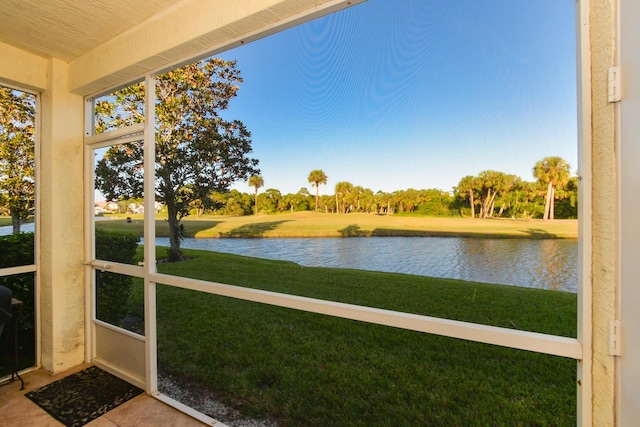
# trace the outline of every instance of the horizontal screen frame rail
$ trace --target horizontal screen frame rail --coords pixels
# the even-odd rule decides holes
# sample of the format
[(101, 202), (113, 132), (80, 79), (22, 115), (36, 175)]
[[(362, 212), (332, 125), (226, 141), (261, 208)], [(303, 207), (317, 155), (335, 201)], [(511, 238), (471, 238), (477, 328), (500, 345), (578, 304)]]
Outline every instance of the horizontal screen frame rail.
[(157, 273), (150, 275), (149, 279), (155, 283), (244, 300), (359, 321), (471, 341), (574, 359), (580, 361), (583, 356), (583, 348), (578, 339), (466, 322), (343, 303), (236, 286)]

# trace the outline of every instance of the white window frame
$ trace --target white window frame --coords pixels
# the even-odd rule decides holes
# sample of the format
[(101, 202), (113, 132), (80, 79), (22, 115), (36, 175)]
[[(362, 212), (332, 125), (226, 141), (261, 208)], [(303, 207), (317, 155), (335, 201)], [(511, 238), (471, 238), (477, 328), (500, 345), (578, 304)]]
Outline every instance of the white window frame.
[(40, 366), (41, 362), (41, 319), (39, 315), (40, 311), (40, 297), (39, 252), (39, 246), (38, 225), (40, 222), (40, 201), (37, 189), (41, 187), (39, 169), (40, 165), (41, 125), (40, 121), (41, 103), (41, 97), (39, 93), (25, 88), (0, 81), (0, 85), (7, 88), (20, 91), (35, 96), (35, 116), (34, 120), (35, 128), (34, 149), (35, 169), (35, 190), (34, 195), (35, 199), (34, 208), (34, 264), (4, 268), (0, 268), (0, 277), (3, 277), (27, 273), (34, 273), (34, 301), (35, 337), (36, 341), (35, 346), (35, 365), (20, 372), (25, 373)]

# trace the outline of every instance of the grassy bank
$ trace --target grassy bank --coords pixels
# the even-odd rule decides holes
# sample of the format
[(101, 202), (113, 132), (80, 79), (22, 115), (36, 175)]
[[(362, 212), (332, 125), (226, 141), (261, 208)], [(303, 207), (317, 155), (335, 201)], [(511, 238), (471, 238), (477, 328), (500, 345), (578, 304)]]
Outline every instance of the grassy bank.
[[(514, 238), (578, 238), (577, 220), (565, 220), (545, 221), (539, 220), (519, 221), (507, 219), (492, 219), (484, 220), (464, 218), (417, 217), (390, 216), (367, 214), (351, 214), (341, 215), (310, 212), (301, 212), (290, 214), (231, 217), (205, 216), (200, 218), (188, 217), (182, 220), (187, 236), (192, 237), (339, 237), (364, 236), (460, 236)], [(97, 222), (97, 227), (117, 231), (128, 231), (142, 235), (143, 227), (141, 216), (131, 216), (131, 223), (127, 223), (124, 217)], [(168, 228), (165, 220), (156, 218), (156, 232), (158, 236), (168, 236)]]
[[(283, 426), (393, 426), (575, 425), (575, 361), (571, 360), (418, 333), (221, 297), (158, 285), (158, 371), (179, 380), (199, 395), (212, 395), (252, 416), (269, 417)], [(569, 336), (576, 335), (576, 298), (574, 294), (396, 274), (304, 267), (288, 262), (265, 260), (211, 252), (186, 250), (187, 262), (159, 265), (160, 272), (256, 288), (428, 315)], [(141, 310), (141, 293), (136, 293), (133, 306)]]

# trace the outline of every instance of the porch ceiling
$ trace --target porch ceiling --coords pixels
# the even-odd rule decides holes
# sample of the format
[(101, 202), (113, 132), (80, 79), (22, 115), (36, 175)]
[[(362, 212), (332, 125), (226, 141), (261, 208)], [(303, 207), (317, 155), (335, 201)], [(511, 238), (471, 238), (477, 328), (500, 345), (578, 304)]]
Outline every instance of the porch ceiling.
[(141, 78), (145, 75), (254, 40), (274, 31), (351, 6), (364, 0), (147, 0), (140, 1), (122, 0), (0, 0), (0, 78), (4, 81), (35, 91), (47, 90), (50, 83), (51, 67), (58, 61), (69, 64), (63, 71), (68, 75), (66, 85), (70, 93), (85, 96), (96, 95)]
[(56, 58), (69, 62), (136, 26), (169, 8), (181, 0), (147, 0), (141, 1), (117, 0), (0, 0), (0, 41), (46, 58)]

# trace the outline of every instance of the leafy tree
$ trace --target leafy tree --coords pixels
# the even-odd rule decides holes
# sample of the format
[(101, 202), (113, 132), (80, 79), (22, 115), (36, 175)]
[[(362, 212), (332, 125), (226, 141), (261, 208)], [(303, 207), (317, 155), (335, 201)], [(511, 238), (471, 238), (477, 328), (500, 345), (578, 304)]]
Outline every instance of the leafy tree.
[(310, 210), (311, 202), (313, 198), (309, 193), (308, 188), (302, 187), (293, 197), (293, 205), (292, 209), (296, 211), (306, 211)]
[(33, 215), (35, 195), (35, 96), (0, 86), (0, 208), (7, 209), (12, 220), (13, 234), (18, 234), (23, 223)]
[(210, 197), (211, 203), (215, 208), (213, 212), (219, 215), (238, 216), (247, 215), (254, 211), (252, 204), (253, 197), (246, 193), (242, 193), (235, 189), (233, 189), (228, 192), (213, 192)]
[(336, 213), (346, 213), (346, 202), (348, 197), (353, 189), (353, 183), (342, 181), (337, 183), (335, 187), (336, 209)]
[(373, 191), (369, 188), (364, 188), (359, 195), (359, 204), (363, 206), (364, 211), (370, 213), (375, 210), (375, 197)]
[(578, 177), (575, 176), (570, 178), (567, 184), (563, 188), (556, 191), (556, 204), (554, 212), (556, 218), (576, 219), (578, 215), (577, 207), (578, 209)]
[(510, 216), (514, 219), (528, 219), (542, 213), (541, 205), (537, 203), (538, 197), (538, 184), (536, 183), (523, 181), (506, 196), (506, 202)]
[(267, 188), (263, 194), (261, 194), (259, 200), (260, 210), (269, 214), (278, 212), (282, 207), (282, 196), (280, 191), (272, 188)]
[(448, 216), (452, 215), (452, 207), (453, 201), (449, 192), (436, 189), (419, 190), (419, 203), (418, 208), (420, 213), (424, 215), (435, 216)]
[(353, 186), (351, 193), (352, 199), (352, 205), (354, 202), (353, 210), (354, 208), (356, 212), (361, 212), (361, 200), (364, 194), (364, 188), (361, 186)]
[(509, 197), (510, 193), (520, 188), (522, 183), (521, 178), (511, 174), (502, 174), (499, 186), (500, 186), (498, 196), (496, 199), (495, 204), (500, 206), (497, 216), (500, 218), (508, 207)]
[(311, 171), (308, 177), (308, 182), (315, 186), (316, 190), (315, 203), (315, 211), (318, 211), (319, 199), (319, 184), (326, 184), (328, 178), (326, 174), (321, 170), (317, 169)]
[(417, 209), (420, 204), (421, 200), (421, 192), (413, 188), (408, 188), (410, 189), (405, 190), (403, 197), (403, 207), (406, 212), (413, 212)]
[(386, 213), (386, 215), (392, 215), (391, 206), (392, 194), (381, 191), (378, 191), (375, 195), (375, 200), (377, 208), (377, 211), (379, 214)]
[(545, 200), (545, 204), (543, 220), (553, 220), (555, 215), (554, 210), (556, 196), (555, 194), (557, 190), (561, 189), (568, 184), (570, 177), (570, 166), (565, 160), (559, 157), (546, 157), (535, 164), (533, 171), (533, 176), (540, 182), (547, 185)]
[(519, 178), (514, 175), (509, 175), (501, 172), (490, 170), (484, 170), (474, 181), (475, 187), (479, 194), (479, 198), (481, 209), (480, 218), (490, 218), (494, 216), (495, 205), (498, 195), (504, 196), (512, 189)]
[(332, 212), (336, 209), (337, 209), (335, 205), (335, 199), (333, 196), (329, 195), (323, 195), (321, 196), (320, 197), (320, 203), (323, 207), (324, 205), (324, 209), (325, 213)]
[(474, 218), (476, 217), (475, 208), (475, 193), (477, 184), (475, 183), (476, 178), (470, 175), (469, 175), (462, 178), (458, 185), (457, 190), (459, 194), (459, 197), (469, 201), (470, 206), (471, 210), (471, 217)]
[[(190, 204), (195, 200), (209, 200), (209, 196), (213, 191), (226, 192), (233, 182), (259, 174), (257, 167), (258, 160), (247, 157), (251, 151), (251, 134), (240, 120), (229, 121), (222, 118), (220, 112), (227, 109), (229, 101), (236, 96), (242, 79), (234, 61), (226, 61), (216, 58), (209, 58), (157, 76), (156, 82), (156, 199), (167, 207), (170, 236), (169, 261), (182, 260), (180, 242), (182, 231), (181, 219), (189, 213)], [(130, 143), (111, 147), (99, 162), (96, 169), (96, 186), (108, 200), (114, 200), (122, 196), (141, 196), (143, 187), (142, 172), (142, 143)], [(143, 120), (144, 85), (138, 84), (120, 90), (97, 104), (96, 132), (133, 123)], [(130, 112), (125, 116), (122, 111)]]
[(277, 210), (278, 213), (282, 213), (291, 210), (289, 211), (293, 212), (294, 202), (294, 195), (289, 193), (289, 194), (285, 195), (281, 195), (281, 197), (278, 201)]
[(255, 190), (255, 215), (259, 214), (258, 213), (258, 189), (264, 186), (264, 179), (259, 175), (254, 175), (250, 177), (248, 182), (249, 186), (254, 188)]

